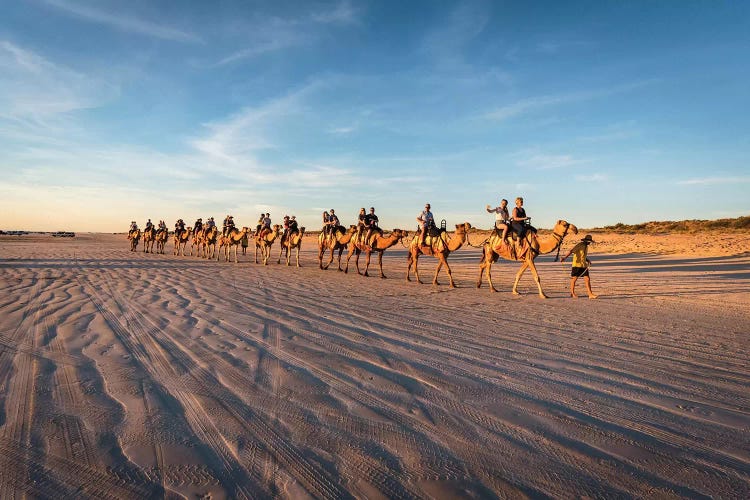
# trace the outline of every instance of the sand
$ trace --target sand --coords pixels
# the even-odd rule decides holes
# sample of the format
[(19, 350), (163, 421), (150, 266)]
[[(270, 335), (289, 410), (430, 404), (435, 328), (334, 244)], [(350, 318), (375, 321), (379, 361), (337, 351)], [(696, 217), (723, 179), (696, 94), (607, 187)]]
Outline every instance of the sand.
[(421, 258), (422, 284), (405, 281), (405, 249), (398, 245), (385, 253), (384, 270), (389, 279), (319, 269), (313, 239), (305, 238), (300, 269), (276, 264), (277, 245), (269, 266), (258, 266), (242, 255), (238, 264), (172, 256), (171, 240), (165, 256), (130, 252), (123, 235), (80, 235), (73, 239), (30, 236), (0, 239), (0, 498), (137, 498), (154, 497), (217, 498), (590, 497), (607, 498), (750, 497), (750, 237), (743, 235), (594, 235), (592, 281), (599, 300), (568, 298), (568, 268), (543, 255), (538, 267), (548, 300), (539, 299), (530, 274), (522, 278), (519, 298), (509, 294), (517, 263), (500, 262), (492, 268), (499, 294), (475, 288), (479, 250), (464, 247), (450, 257), (458, 289), (430, 285), (435, 259)]

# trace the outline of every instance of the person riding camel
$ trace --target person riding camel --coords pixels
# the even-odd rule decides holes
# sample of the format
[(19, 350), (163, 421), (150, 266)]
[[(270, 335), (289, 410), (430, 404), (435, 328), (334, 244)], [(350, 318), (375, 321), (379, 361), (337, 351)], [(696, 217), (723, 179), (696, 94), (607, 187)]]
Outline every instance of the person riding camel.
[(263, 222), (265, 217), (265, 213), (261, 213), (259, 218), (257, 222), (256, 229), (256, 234), (260, 234), (260, 232), (263, 226)]
[(290, 217), (289, 228), (289, 236), (291, 237), (299, 233), (299, 228), (297, 220), (296, 222), (296, 217), (297, 216), (293, 215)]
[(364, 235), (366, 224), (365, 220), (367, 216), (365, 208), (364, 207), (360, 209), (358, 216), (357, 227), (353, 240), (361, 244), (362, 242), (362, 238)]
[(488, 204), (485, 210), (489, 213), (495, 213), (495, 229), (499, 234), (500, 232), (503, 243), (507, 246), (508, 244), (507, 237), (510, 221), (510, 216), (507, 207), (508, 202), (506, 199), (502, 199), (498, 207), (492, 208)]
[(209, 217), (206, 224), (208, 230), (209, 230), (214, 227), (216, 227), (216, 224), (213, 217)]
[(283, 219), (283, 225), (282, 223), (283, 231), (280, 240), (280, 244), (283, 246), (285, 242), (289, 235), (290, 223), (290, 217), (286, 214)]
[(260, 234), (261, 238), (268, 234), (272, 232), (271, 227), (272, 221), (270, 217), (270, 213), (266, 213), (264, 217)]
[(334, 209), (330, 209), (329, 211), (328, 230), (328, 234), (331, 235), (335, 233), (336, 229), (340, 224), (339, 218), (337, 216)]
[(430, 228), (434, 226), (434, 216), (430, 210), (431, 206), (428, 202), (425, 206), (425, 210), (419, 214), (416, 220), (420, 223), (421, 227), (420, 236), (420, 246), (425, 246), (426, 241), (426, 237), (428, 233)]
[(150, 218), (146, 222), (144, 231), (148, 231), (153, 229), (153, 224)]
[(524, 201), (522, 197), (517, 197), (515, 201), (516, 206), (513, 210), (511, 221), (511, 229), (516, 233), (518, 237), (520, 253), (516, 256), (519, 259), (523, 258), (528, 250), (529, 246), (525, 241), (525, 234), (529, 231), (536, 233), (536, 228), (530, 225), (531, 217), (527, 217), (523, 204)]
[(162, 220), (160, 220), (158, 224), (157, 234), (167, 231), (167, 227), (164, 221)]
[(131, 221), (129, 232), (130, 233), (134, 232), (134, 231), (138, 230), (138, 227), (136, 221)]
[(325, 235), (329, 234), (328, 233), (329, 226), (328, 225), (330, 218), (328, 211), (323, 211), (322, 216), (322, 224), (323, 224), (321, 232)]
[(382, 235), (382, 231), (378, 225), (379, 220), (377, 214), (376, 216), (374, 207), (370, 207), (370, 212), (365, 216), (364, 220), (365, 226), (367, 230), (364, 240), (366, 246), (369, 251), (370, 249), (369, 241), (373, 231), (377, 231)]
[(175, 233), (178, 234), (182, 233), (185, 229), (185, 224), (183, 220), (182, 219), (178, 219), (175, 224)]
[(233, 216), (231, 215), (227, 215), (224, 220), (223, 223), (222, 231), (222, 235), (225, 236), (230, 233), (235, 228), (235, 224), (233, 220)]
[(194, 233), (197, 234), (202, 230), (203, 226), (202, 218), (198, 218), (195, 222), (194, 227)]

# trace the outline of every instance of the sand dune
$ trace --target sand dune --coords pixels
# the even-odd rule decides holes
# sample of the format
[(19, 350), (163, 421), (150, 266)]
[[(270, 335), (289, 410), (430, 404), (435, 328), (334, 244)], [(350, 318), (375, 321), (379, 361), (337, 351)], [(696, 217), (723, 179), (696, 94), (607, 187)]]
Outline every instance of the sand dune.
[[(538, 268), (549, 300), (539, 300), (531, 276), (523, 277), (518, 298), (508, 292), (518, 265), (501, 261), (492, 268), (497, 294), (477, 288), (479, 250), (464, 247), (449, 258), (459, 289), (449, 290), (444, 274), (438, 287), (405, 282), (405, 249), (399, 245), (385, 252), (385, 280), (330, 270), (319, 271), (313, 237), (305, 237), (301, 269), (276, 264), (277, 244), (268, 267), (252, 264), (252, 255), (241, 256), (239, 265), (171, 255), (171, 241), (164, 256), (130, 252), (124, 236), (91, 235), (63, 241), (49, 237), (0, 238), (0, 498), (94, 497), (99, 498), (184, 497), (236, 498), (531, 497), (750, 497), (750, 239), (743, 234), (730, 237), (671, 235), (636, 238), (631, 235), (595, 234), (593, 283), (600, 300), (568, 299), (568, 268), (541, 256)], [(421, 258), (422, 280), (431, 280), (435, 259)]]

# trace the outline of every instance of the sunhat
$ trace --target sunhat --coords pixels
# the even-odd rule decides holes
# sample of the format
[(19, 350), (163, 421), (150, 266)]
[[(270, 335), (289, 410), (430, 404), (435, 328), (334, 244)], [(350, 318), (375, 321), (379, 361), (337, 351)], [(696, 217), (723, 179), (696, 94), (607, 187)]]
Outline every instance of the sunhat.
[(584, 242), (591, 243), (596, 243), (590, 234), (588, 234), (584, 236), (584, 238), (580, 241)]

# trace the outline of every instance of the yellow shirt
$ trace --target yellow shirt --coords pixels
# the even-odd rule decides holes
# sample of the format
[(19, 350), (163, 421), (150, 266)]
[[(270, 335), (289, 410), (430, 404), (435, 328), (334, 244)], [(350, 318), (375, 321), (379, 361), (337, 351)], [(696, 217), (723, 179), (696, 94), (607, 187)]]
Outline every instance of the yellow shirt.
[(588, 246), (585, 242), (580, 242), (573, 248), (571, 252), (573, 256), (572, 267), (587, 267), (587, 254)]

